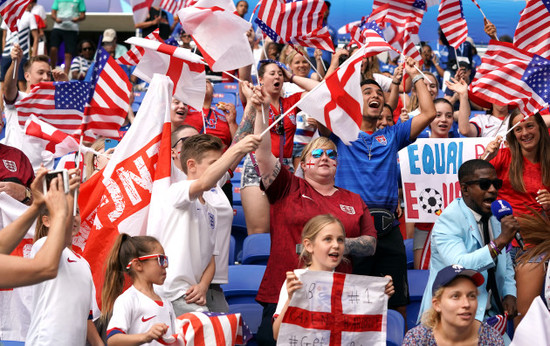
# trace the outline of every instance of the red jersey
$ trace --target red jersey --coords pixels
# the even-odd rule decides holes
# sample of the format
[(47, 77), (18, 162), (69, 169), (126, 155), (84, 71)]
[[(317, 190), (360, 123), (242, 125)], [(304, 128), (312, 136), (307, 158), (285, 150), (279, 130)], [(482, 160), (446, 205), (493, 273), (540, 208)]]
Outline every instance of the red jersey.
[[(288, 114), (282, 121), (284, 124), (284, 136), (278, 130), (279, 126), (276, 125), (270, 130), (272, 146), (272, 152), (275, 157), (279, 158), (281, 140), (284, 138), (283, 158), (292, 158), (294, 137), (296, 130), (296, 114), (300, 111), (296, 108)], [(280, 105), (279, 109), (270, 104), (269, 125), (273, 123), (274, 119), (283, 114), (301, 99), (301, 93), (297, 93), (285, 98), (281, 97), (280, 100)]]
[[(320, 194), (303, 179), (295, 176), (289, 172), (287, 168), (283, 167), (272, 185), (265, 191), (271, 205), (270, 210), (271, 253), (268, 260), (267, 267), (256, 298), (259, 302), (272, 303), (277, 303), (280, 289), (286, 278), (286, 272), (294, 269), (299, 268), (299, 257), (296, 253), (296, 245), (301, 243), (301, 235), (304, 225), (314, 216), (330, 213), (335, 216), (343, 223), (347, 237), (352, 238), (364, 235), (377, 236), (372, 217), (366, 205), (358, 194), (339, 188), (332, 196), (324, 196)], [(351, 273), (351, 263), (342, 262), (336, 271), (347, 273)]]
[(188, 113), (185, 119), (184, 124), (193, 126), (197, 131), (215, 136), (221, 139), (227, 149), (231, 144), (232, 138), (228, 122), (224, 114), (219, 112), (212, 108), (203, 108), (204, 115), (204, 119), (206, 126), (206, 132), (203, 131), (203, 119), (202, 113), (190, 107)]
[(29, 187), (34, 178), (34, 173), (33, 168), (27, 156), (20, 150), (16, 148), (2, 144), (0, 144), (0, 181), (6, 181), (17, 182)]
[(526, 158), (523, 159), (523, 179), (526, 192), (519, 192), (513, 189), (509, 177), (509, 171), (511, 160), (511, 151), (507, 148), (501, 148), (495, 158), (491, 161), (497, 172), (497, 176), (503, 180), (503, 186), (498, 192), (498, 198), (508, 201), (513, 206), (514, 215), (518, 216), (523, 213), (528, 214), (533, 214), (528, 208), (528, 206), (539, 212), (543, 211), (542, 207), (535, 199), (537, 196), (537, 191), (544, 188), (550, 191), (550, 186), (544, 186), (542, 182), (542, 173), (540, 163), (532, 163)]

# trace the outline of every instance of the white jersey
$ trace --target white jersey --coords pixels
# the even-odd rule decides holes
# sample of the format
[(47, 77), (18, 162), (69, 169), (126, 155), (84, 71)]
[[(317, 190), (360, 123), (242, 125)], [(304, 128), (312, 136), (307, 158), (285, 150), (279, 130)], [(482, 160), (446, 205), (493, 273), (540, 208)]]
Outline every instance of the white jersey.
[[(281, 288), (279, 298), (274, 315), (275, 319), (281, 312), (288, 299), (288, 293), (286, 283), (286, 278)], [(310, 269), (305, 268), (303, 269), (295, 269), (294, 272), (298, 279), (299, 280), (301, 276), (302, 275)]]
[[(194, 180), (186, 180), (171, 184), (167, 197), (167, 213), (166, 226), (160, 230), (148, 230), (148, 234), (156, 237), (160, 242), (171, 262), (167, 270), (167, 277), (164, 284), (158, 287), (159, 291), (163, 297), (172, 301), (184, 295), (189, 288), (199, 282), (204, 271), (210, 262), (212, 255), (219, 256), (219, 250), (215, 248), (216, 238), (215, 232), (218, 228), (219, 220), (223, 215), (218, 216), (218, 211), (212, 201), (220, 198), (220, 193), (209, 191), (203, 192), (204, 205), (197, 199), (190, 200), (189, 189)], [(230, 175), (226, 174), (218, 182), (218, 186), (225, 183)]]
[[(92, 317), (99, 317), (99, 312), (95, 299), (95, 293), (90, 266), (86, 260), (66, 247), (62, 252), (57, 277), (32, 286), (33, 292), (32, 317), (26, 341), (27, 345), (85, 345), (87, 332), (87, 321)], [(31, 257), (35, 256), (45, 242), (46, 236), (36, 241), (31, 250)]]
[[(112, 316), (108, 324), (107, 333), (108, 338), (118, 333), (122, 333), (130, 335), (135, 334), (145, 333), (154, 325), (158, 323), (164, 323), (170, 327), (164, 337), (170, 336), (175, 333), (175, 321), (176, 317), (171, 303), (167, 300), (155, 301), (150, 298), (138, 290), (133, 285), (117, 298), (114, 304)], [(162, 345), (158, 342), (154, 341), (144, 345)]]
[(474, 117), (470, 119), (470, 123), (477, 127), (479, 137), (496, 137), (498, 134), (504, 137), (508, 129), (509, 116), (502, 120), (495, 116), (488, 114), (479, 114)]
[(6, 42), (2, 53), (2, 57), (6, 59), (10, 59), (11, 51), (15, 43), (19, 44), (20, 47), (23, 52), (23, 56), (28, 58), (30, 56), (31, 34), (31, 30), (37, 30), (37, 24), (34, 15), (27, 11), (25, 11), (17, 22), (17, 28), (18, 30), (14, 32), (10, 31), (4, 20), (0, 26), (1, 29), (6, 31)]

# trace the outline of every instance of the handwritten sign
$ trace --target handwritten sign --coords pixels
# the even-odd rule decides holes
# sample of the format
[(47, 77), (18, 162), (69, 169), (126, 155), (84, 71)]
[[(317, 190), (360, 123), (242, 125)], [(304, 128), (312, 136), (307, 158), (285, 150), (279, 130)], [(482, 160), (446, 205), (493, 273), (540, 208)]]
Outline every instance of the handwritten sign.
[(387, 317), (387, 297), (384, 293), (385, 286), (388, 282), (388, 278), (366, 276), (318, 271), (308, 271), (299, 277), (304, 286), (294, 293), (280, 329), (277, 345), (301, 346), (326, 345), (346, 345), (350, 346), (369, 345), (386, 345)]
[(425, 138), (420, 139), (398, 152), (403, 185), (403, 195), (405, 203), (405, 214), (407, 222), (435, 222), (442, 210), (456, 198), (461, 196), (457, 173), (461, 164), (466, 161), (481, 157), (487, 145), (493, 138), (472, 138), (438, 139)]

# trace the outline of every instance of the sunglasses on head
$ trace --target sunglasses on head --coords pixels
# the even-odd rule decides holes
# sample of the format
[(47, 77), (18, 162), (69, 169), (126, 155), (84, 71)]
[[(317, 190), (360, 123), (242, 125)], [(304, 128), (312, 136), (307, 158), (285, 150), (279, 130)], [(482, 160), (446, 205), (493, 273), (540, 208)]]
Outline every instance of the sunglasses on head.
[(311, 152), (311, 156), (314, 158), (321, 158), (324, 152), (325, 154), (326, 152), (327, 157), (334, 160), (337, 159), (337, 154), (336, 150), (330, 149), (326, 149), (316, 148), (318, 149), (313, 149)]
[(489, 189), (491, 185), (495, 187), (496, 190), (498, 190), (502, 187), (503, 183), (503, 179), (496, 179), (492, 180), (492, 179), (483, 178), (483, 179), (474, 180), (466, 182), (463, 184), (469, 185), (474, 184), (478, 184), (481, 190), (487, 190)]
[(162, 254), (150, 254), (152, 255), (148, 255), (135, 258), (130, 261), (126, 267), (127, 270), (129, 270), (131, 266), (131, 265), (135, 260), (142, 261), (157, 258), (157, 259), (159, 266), (166, 268), (168, 267), (168, 258), (166, 255)]

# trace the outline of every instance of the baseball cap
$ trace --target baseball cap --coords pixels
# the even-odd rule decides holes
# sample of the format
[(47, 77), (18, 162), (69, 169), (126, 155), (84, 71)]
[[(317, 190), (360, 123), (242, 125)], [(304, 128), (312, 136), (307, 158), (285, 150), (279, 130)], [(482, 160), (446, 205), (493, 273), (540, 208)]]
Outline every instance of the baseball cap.
[(477, 287), (481, 286), (485, 282), (483, 275), (477, 271), (469, 269), (465, 269), (462, 265), (454, 264), (446, 267), (440, 270), (436, 276), (432, 288), (432, 295), (435, 295), (435, 293), (439, 288), (447, 285), (451, 282), (456, 278), (460, 276), (467, 277), (471, 279)]
[(103, 37), (102, 42), (112, 42), (116, 37), (116, 31), (110, 27), (103, 32)]

